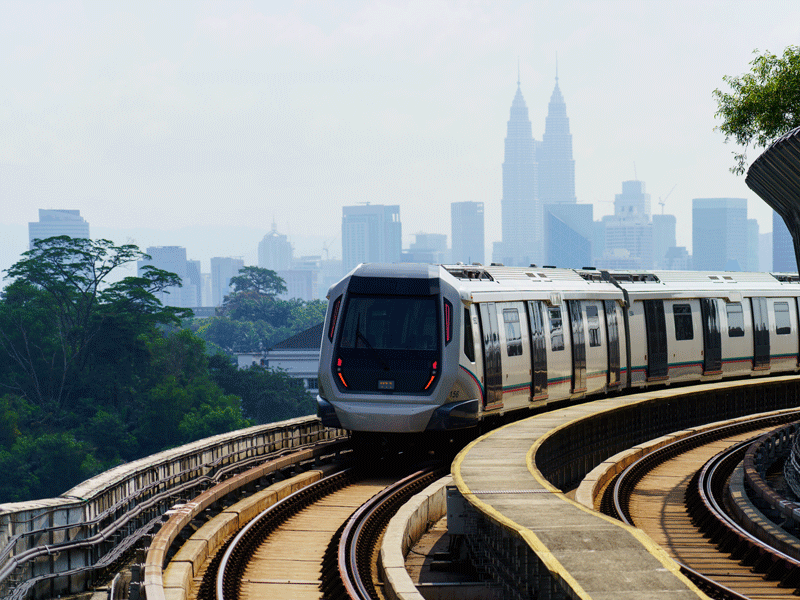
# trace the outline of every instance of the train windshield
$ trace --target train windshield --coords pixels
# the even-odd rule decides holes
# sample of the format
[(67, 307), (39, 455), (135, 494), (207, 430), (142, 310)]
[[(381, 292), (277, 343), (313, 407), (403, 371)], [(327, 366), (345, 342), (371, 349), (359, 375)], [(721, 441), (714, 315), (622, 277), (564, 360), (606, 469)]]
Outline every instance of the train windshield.
[(437, 300), (436, 296), (422, 297), (376, 297), (350, 296), (344, 321), (339, 347), (343, 349), (400, 350), (437, 351), (439, 346), (439, 337), (437, 333)]

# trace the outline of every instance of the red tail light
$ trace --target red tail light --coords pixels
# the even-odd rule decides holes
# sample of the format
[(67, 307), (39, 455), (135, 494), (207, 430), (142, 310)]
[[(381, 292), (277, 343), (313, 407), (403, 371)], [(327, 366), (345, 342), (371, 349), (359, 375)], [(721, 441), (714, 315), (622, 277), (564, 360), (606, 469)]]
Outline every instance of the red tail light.
[(444, 314), (445, 336), (445, 343), (449, 344), (452, 338), (453, 327), (452, 322), (452, 304), (446, 299), (444, 299)]

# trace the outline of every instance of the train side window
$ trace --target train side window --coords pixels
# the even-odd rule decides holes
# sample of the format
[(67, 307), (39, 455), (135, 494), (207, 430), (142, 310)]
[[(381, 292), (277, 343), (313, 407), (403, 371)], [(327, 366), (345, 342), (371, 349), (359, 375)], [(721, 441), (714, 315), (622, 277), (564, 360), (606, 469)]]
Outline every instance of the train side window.
[(729, 337), (744, 337), (744, 323), (742, 306), (740, 302), (726, 303), (726, 309), (728, 321), (728, 328)]
[(598, 310), (597, 306), (591, 305), (587, 305), (586, 308), (587, 321), (589, 336), (589, 343), (590, 347), (597, 347), (601, 346), (600, 329)]
[(791, 325), (788, 302), (776, 302), (774, 306), (776, 326), (776, 333), (779, 335), (786, 335), (791, 333)]
[(561, 309), (559, 308), (549, 308), (550, 320), (551, 344), (551, 351), (560, 351), (564, 350), (564, 336)]
[(475, 362), (475, 352), (471, 319), (469, 309), (465, 307), (464, 312), (464, 352), (466, 356), (471, 362)]
[(521, 328), (519, 318), (519, 311), (515, 308), (510, 309), (503, 309), (503, 318), (505, 326), (508, 356), (517, 356), (522, 355), (522, 341)]
[(691, 306), (688, 304), (675, 304), (673, 307), (673, 311), (676, 341), (693, 340), (693, 326), (691, 310)]

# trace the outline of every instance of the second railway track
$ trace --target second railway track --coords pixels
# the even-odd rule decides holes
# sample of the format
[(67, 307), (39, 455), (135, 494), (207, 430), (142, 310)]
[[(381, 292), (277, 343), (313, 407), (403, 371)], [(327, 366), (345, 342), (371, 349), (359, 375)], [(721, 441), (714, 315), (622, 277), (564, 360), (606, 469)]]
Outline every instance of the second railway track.
[(666, 446), (636, 462), (608, 487), (604, 495), (603, 510), (640, 528), (682, 565), (686, 573), (713, 598), (745, 598), (772, 599), (796, 597), (795, 587), (781, 588), (779, 581), (765, 579), (763, 572), (743, 563), (740, 556), (717, 548), (713, 541), (696, 527), (694, 516), (687, 506), (686, 497), (687, 489), (697, 484), (697, 474), (715, 456), (736, 445), (768, 432), (779, 425), (775, 420), (758, 423), (756, 419), (748, 427), (741, 424), (708, 432), (677, 442), (674, 447)]

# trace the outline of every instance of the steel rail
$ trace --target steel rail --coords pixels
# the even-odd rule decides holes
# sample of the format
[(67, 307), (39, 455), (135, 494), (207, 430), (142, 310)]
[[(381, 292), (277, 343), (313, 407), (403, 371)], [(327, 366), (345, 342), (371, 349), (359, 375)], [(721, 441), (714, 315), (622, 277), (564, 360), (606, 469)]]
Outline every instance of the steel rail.
[[(627, 467), (613, 482), (610, 502), (606, 491), (602, 504), (603, 512), (620, 520), (629, 525), (635, 526), (629, 511), (629, 499), (635, 487), (648, 471), (678, 455), (696, 447), (739, 433), (760, 429), (773, 424), (777, 426), (796, 419), (800, 410), (780, 415), (763, 417), (720, 427), (689, 436), (666, 445), (640, 458)], [(687, 505), (693, 506), (688, 497), (690, 493), (697, 493), (698, 497), (704, 496), (714, 499), (704, 503), (701, 499), (699, 503), (705, 505), (710, 516), (714, 511), (713, 506), (729, 519), (711, 491), (714, 485), (719, 486), (719, 478), (727, 479), (730, 473), (723, 477), (723, 469), (726, 462), (731, 469), (730, 463), (734, 461), (738, 453), (743, 456), (747, 447), (754, 440), (747, 440), (717, 455), (696, 473), (687, 491)], [(681, 562), (676, 560), (682, 573), (707, 594), (715, 598), (735, 600), (748, 600), (746, 597), (702, 574)], [(760, 559), (770, 548), (758, 539), (757, 546), (761, 550)], [(718, 476), (715, 480), (707, 479), (705, 474)], [(729, 525), (728, 531), (733, 535), (734, 527)], [(737, 524), (735, 530), (744, 531)], [(788, 575), (796, 575), (796, 571), (792, 570)], [(697, 521), (709, 519), (698, 518)], [(718, 457), (721, 461), (715, 462)]]
[(402, 503), (439, 477), (446, 469), (439, 465), (431, 465), (412, 474), (384, 489), (363, 505), (352, 515), (345, 525), (338, 546), (337, 557), (339, 576), (347, 598), (354, 600), (373, 600), (377, 597), (371, 571), (371, 555), (374, 547), (389, 521)]
[[(319, 499), (350, 484), (354, 477), (353, 469), (343, 469), (291, 494), (263, 511), (242, 528), (232, 540), (222, 556), (215, 578), (215, 599), (220, 600), (238, 600), (242, 575), (249, 559), (255, 549), (269, 533), (281, 524), (290, 516)], [(212, 572), (206, 576), (215, 576)]]

